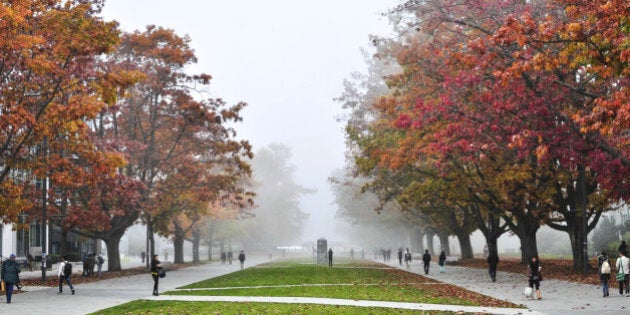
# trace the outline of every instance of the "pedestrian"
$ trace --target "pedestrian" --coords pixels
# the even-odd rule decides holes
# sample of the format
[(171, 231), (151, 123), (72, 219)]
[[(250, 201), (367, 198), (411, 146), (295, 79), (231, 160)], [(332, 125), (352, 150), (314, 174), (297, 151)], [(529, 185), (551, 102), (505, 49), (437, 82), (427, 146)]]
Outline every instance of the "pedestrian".
[(33, 272), (33, 268), (32, 266), (34, 259), (32, 255), (31, 255), (29, 251), (26, 256), (26, 258), (28, 262), (29, 271)]
[[(528, 266), (528, 286), (533, 290), (535, 286), (536, 293), (536, 297), (538, 300), (542, 299), (541, 295), (540, 286), (540, 275), (541, 267), (538, 259), (535, 255), (531, 260)], [(532, 300), (534, 297), (532, 293)]]
[(442, 250), (439, 256), (439, 259), (438, 264), (440, 267), (440, 273), (444, 273), (445, 271), (445, 266), (446, 256), (444, 250)]
[(399, 263), (402, 267), (403, 261), (403, 252), (402, 248), (399, 248), (398, 253), (398, 257)]
[(158, 296), (159, 271), (162, 267), (161, 263), (158, 259), (158, 255), (153, 255), (153, 258), (151, 262), (151, 273), (154, 283), (153, 290), (153, 294), (154, 296)]
[(404, 257), (407, 268), (410, 268), (410, 265), (412, 260), (412, 256), (409, 250), (409, 248), (406, 248), (406, 251)]
[(88, 270), (88, 256), (86, 252), (84, 252), (82, 258), (82, 264), (83, 268), (82, 271), (82, 275), (83, 277), (87, 276)]
[(606, 252), (604, 250), (597, 258), (598, 266), (598, 270), (600, 281), (602, 285), (603, 297), (609, 296), (609, 281), (611, 269), (609, 259)]
[(354, 249), (352, 248), (351, 247), (350, 254), (351, 259), (354, 259)]
[(2, 264), (2, 268), (0, 278), (5, 284), (5, 290), (7, 303), (11, 303), (14, 283), (15, 284), (19, 282), (19, 274), (21, 271), (19, 264), (16, 260), (15, 254), (11, 253), (9, 260), (5, 260)]
[(492, 282), (496, 282), (496, 280), (497, 266), (499, 262), (499, 258), (497, 254), (493, 252), (494, 253), (489, 253), (488, 258), (487, 256), (487, 261), (489, 268), (489, 274), (491, 278)]
[(102, 266), (104, 263), (104, 259), (100, 253), (97, 257), (97, 273), (98, 277), (101, 277), (102, 267)]
[(630, 296), (630, 289), (628, 286), (629, 282), (630, 266), (630, 258), (626, 257), (627, 253), (624, 251), (619, 253), (619, 257), (616, 262), (616, 277), (619, 287), (619, 295), (624, 295), (624, 286), (625, 288), (625, 292), (626, 296)]
[(431, 255), (430, 255), (428, 250), (425, 250), (425, 252), (422, 258), (423, 259), (423, 263), (424, 273), (427, 274), (429, 273), (429, 268), (431, 259)]
[(65, 256), (61, 256), (61, 261), (58, 267), (59, 289), (58, 295), (63, 293), (63, 286), (64, 280), (70, 288), (71, 290), (71, 294), (74, 295), (75, 291), (73, 286), (71, 282), (72, 266), (72, 264), (66, 260)]
[(328, 253), (328, 257), (329, 267), (332, 267), (333, 265), (333, 252), (332, 248), (329, 248)]
[(483, 252), (483, 256), (486, 260), (488, 257), (489, 252), (488, 248), (487, 243), (486, 245), (484, 245)]
[(146, 254), (143, 250), (140, 254), (143, 265), (145, 262)]
[(228, 262), (231, 266), (233, 258), (233, 253), (230, 249), (227, 253), (227, 258)]
[(245, 260), (246, 259), (245, 254), (243, 250), (241, 250), (238, 256), (238, 261), (239, 259), (241, 269), (243, 269), (244, 268), (244, 264)]
[(627, 255), (628, 249), (628, 247), (625, 241), (626, 240), (622, 240), (620, 246), (618, 247), (618, 251), (620, 252), (624, 252), (624, 255)]
[(88, 256), (88, 276), (93, 277), (94, 275), (94, 269), (96, 265), (96, 257), (94, 253), (90, 252)]
[(225, 251), (222, 251), (221, 254), (221, 263), (224, 264), (226, 263), (227, 256)]

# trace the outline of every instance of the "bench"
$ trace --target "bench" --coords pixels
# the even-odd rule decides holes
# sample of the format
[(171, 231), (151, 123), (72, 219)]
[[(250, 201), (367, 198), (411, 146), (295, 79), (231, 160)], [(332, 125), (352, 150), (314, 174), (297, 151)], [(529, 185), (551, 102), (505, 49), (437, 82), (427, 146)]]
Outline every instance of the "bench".
[(457, 264), (459, 261), (459, 257), (457, 256), (446, 256), (446, 258), (445, 263), (451, 265)]

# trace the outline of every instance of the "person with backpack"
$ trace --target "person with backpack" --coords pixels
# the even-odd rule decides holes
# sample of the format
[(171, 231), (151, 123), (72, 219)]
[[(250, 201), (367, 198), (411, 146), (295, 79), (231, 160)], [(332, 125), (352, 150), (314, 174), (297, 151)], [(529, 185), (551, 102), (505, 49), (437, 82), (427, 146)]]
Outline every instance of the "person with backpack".
[(617, 272), (616, 277), (619, 287), (619, 294), (621, 297), (624, 293), (624, 286), (625, 288), (625, 292), (626, 296), (630, 296), (630, 288), (628, 287), (630, 270), (630, 260), (627, 256), (627, 252), (623, 251), (618, 254), (620, 255), (616, 262), (615, 267)]
[(238, 261), (239, 259), (241, 269), (243, 269), (244, 268), (244, 264), (245, 260), (246, 259), (245, 254), (243, 250), (241, 250), (238, 256)]
[(412, 261), (412, 256), (410, 252), (409, 248), (406, 248), (406, 251), (404, 257), (407, 268), (410, 268), (410, 265)]
[(162, 267), (161, 263), (158, 259), (158, 255), (153, 255), (153, 258), (151, 262), (151, 274), (154, 281), (153, 294), (154, 296), (158, 296), (158, 291), (159, 275), (159, 271)]
[(425, 252), (422, 258), (423, 261), (424, 273), (427, 274), (429, 273), (429, 268), (431, 259), (431, 255), (430, 255), (428, 250), (425, 250)]
[(101, 254), (98, 254), (97, 258), (97, 273), (98, 277), (101, 277), (102, 267), (102, 266), (104, 263), (104, 259)]
[(2, 264), (2, 267), (0, 275), (0, 279), (5, 282), (5, 291), (6, 295), (7, 303), (11, 303), (14, 283), (15, 284), (19, 282), (19, 274), (21, 271), (19, 264), (16, 260), (15, 254), (11, 253), (9, 260), (5, 260)]
[(438, 264), (440, 268), (440, 273), (444, 273), (445, 271), (445, 265), (446, 257), (445, 252), (446, 251), (442, 250), (439, 256), (438, 263)]
[(606, 252), (604, 251), (597, 257), (598, 265), (598, 270), (600, 281), (602, 285), (603, 297), (609, 296), (609, 281), (611, 270), (609, 259)]
[(66, 260), (64, 256), (61, 256), (61, 261), (59, 265), (58, 271), (59, 283), (59, 290), (58, 294), (62, 294), (63, 292), (63, 282), (65, 281), (70, 288), (71, 290), (71, 294), (74, 295), (75, 291), (70, 279), (72, 272), (72, 264), (68, 261)]

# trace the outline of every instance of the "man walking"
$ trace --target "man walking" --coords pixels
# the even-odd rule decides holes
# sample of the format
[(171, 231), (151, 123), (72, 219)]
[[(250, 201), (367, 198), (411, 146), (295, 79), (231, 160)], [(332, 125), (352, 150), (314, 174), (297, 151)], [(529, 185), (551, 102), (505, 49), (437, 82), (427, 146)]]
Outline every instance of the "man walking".
[(19, 264), (16, 260), (15, 254), (11, 253), (10, 255), (10, 259), (3, 262), (2, 264), (2, 268), (1, 272), (0, 279), (5, 282), (5, 288), (7, 303), (11, 303), (14, 283), (15, 284), (19, 282), (19, 274), (21, 271)]
[(428, 250), (425, 250), (425, 252), (422, 259), (423, 259), (423, 265), (425, 274), (428, 274), (429, 272), (429, 268), (431, 259), (431, 255), (430, 255)]
[(403, 263), (403, 252), (402, 248), (399, 248), (398, 252), (398, 256), (399, 264), (401, 267)]
[(497, 266), (499, 262), (499, 258), (497, 254), (495, 253), (490, 253), (487, 258), (487, 262), (489, 266), (489, 274), (491, 278), (492, 282), (496, 282), (496, 278)]
[(329, 267), (332, 267), (333, 265), (333, 252), (332, 248), (329, 248), (328, 253), (328, 257)]
[(245, 251), (241, 250), (238, 257), (240, 264), (241, 269), (243, 269), (244, 268), (245, 256), (244, 252)]
[(104, 259), (101, 254), (98, 254), (97, 258), (97, 273), (98, 277), (101, 277), (102, 267), (102, 266), (104, 263)]
[(72, 295), (74, 295), (75, 291), (72, 284), (71, 283), (70, 279), (72, 271), (72, 264), (67, 261), (63, 255), (61, 258), (62, 261), (59, 265), (58, 271), (59, 283), (59, 294), (63, 293), (63, 282), (65, 281), (70, 288), (71, 290)]
[(626, 297), (630, 296), (630, 288), (628, 287), (629, 283), (630, 269), (630, 260), (627, 256), (626, 258), (627, 252), (623, 251), (619, 253), (619, 257), (617, 260), (615, 265), (617, 274), (619, 277), (617, 279), (619, 287), (619, 295), (624, 295), (624, 286), (625, 290)]

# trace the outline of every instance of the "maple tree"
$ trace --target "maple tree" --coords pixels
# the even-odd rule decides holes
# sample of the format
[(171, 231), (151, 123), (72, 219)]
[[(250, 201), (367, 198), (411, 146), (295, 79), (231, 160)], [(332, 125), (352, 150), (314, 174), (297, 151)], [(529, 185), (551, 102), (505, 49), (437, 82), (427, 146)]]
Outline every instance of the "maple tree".
[(101, 56), (113, 50), (118, 40), (117, 23), (105, 22), (97, 14), (103, 1), (32, 1), (4, 1), (0, 7), (1, 64), (0, 71), (0, 152), (2, 163), (0, 174), (0, 186), (3, 192), (0, 196), (0, 212), (3, 222), (17, 222), (18, 213), (28, 210), (29, 217), (41, 217), (41, 212), (34, 210), (35, 200), (29, 192), (32, 188), (34, 179), (50, 178), (52, 184), (69, 182), (74, 156), (89, 157), (93, 146), (90, 140), (90, 129), (87, 122), (98, 114), (108, 104), (105, 96), (118, 87), (97, 65)]
[[(174, 31), (149, 25), (143, 32), (138, 31), (123, 35), (120, 47), (114, 57), (122, 63), (131, 65), (146, 76), (118, 103), (118, 111), (112, 118), (112, 128), (125, 147), (128, 164), (125, 169), (126, 174), (142, 182), (145, 188), (142, 192), (143, 207), (141, 216), (148, 229), (147, 234), (150, 240), (149, 254), (154, 252), (153, 231), (169, 234), (169, 227), (174, 228), (176, 244), (182, 244), (184, 235), (194, 226), (189, 224), (202, 217), (211, 202), (218, 200), (223, 196), (243, 192), (239, 181), (249, 176), (250, 169), (246, 159), (251, 157), (251, 147), (247, 141), (235, 139), (236, 134), (230, 124), (241, 121), (240, 112), (246, 104), (240, 103), (229, 107), (221, 98), (200, 100), (192, 96), (194, 92), (209, 84), (210, 76), (206, 74), (189, 75), (184, 72), (186, 66), (196, 62), (196, 57), (189, 45), (190, 38), (178, 36)], [(182, 247), (177, 246), (176, 259), (183, 258)]]

